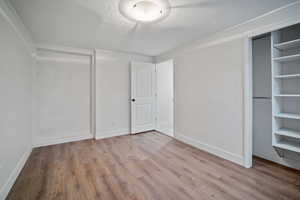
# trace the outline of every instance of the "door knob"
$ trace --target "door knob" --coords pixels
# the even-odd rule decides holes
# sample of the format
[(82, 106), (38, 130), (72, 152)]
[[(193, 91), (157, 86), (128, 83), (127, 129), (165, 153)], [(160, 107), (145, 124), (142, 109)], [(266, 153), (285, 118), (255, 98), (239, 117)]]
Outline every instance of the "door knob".
[(135, 99), (132, 99), (132, 102), (135, 102)]

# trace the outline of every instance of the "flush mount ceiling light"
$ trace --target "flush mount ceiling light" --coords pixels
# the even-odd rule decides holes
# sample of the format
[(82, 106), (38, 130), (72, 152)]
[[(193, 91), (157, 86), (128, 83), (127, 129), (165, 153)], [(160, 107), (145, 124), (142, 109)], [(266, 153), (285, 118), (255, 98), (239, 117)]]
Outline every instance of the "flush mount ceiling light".
[(168, 1), (166, 0), (121, 0), (119, 6), (120, 11), (123, 16), (132, 21), (140, 23), (145, 23), (156, 22), (161, 20), (168, 16), (170, 12), (170, 5)]

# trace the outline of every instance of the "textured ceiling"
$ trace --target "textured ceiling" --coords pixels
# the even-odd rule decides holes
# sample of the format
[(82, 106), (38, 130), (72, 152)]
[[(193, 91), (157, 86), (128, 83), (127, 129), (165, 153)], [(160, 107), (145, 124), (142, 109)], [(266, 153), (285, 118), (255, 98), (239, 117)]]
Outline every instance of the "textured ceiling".
[(169, 0), (172, 7), (170, 15), (164, 20), (158, 23), (146, 25), (133, 23), (122, 16), (119, 12), (118, 6), (119, 0), (10, 0), (12, 4), (31, 33), (35, 42), (85, 48), (98, 48), (140, 53), (147, 55), (157, 55), (172, 49), (176, 47), (248, 20), (298, 0)]

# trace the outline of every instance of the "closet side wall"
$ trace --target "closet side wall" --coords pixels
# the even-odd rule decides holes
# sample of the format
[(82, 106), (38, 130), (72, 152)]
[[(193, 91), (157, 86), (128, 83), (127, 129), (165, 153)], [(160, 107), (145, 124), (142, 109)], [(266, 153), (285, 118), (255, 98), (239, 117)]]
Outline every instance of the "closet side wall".
[(253, 40), (253, 101), (253, 154), (256, 156), (268, 159), (272, 156), (276, 155), (276, 152), (273, 152), (272, 141), (272, 104), (271, 95), (272, 90), (271, 83), (272, 85), (271, 74), (272, 74), (271, 67), (271, 38), (270, 34)]

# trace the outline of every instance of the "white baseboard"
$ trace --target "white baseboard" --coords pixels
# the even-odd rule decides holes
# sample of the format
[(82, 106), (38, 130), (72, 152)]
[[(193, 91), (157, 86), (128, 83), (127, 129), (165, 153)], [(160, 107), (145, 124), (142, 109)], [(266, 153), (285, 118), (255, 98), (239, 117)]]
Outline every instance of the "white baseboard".
[(172, 129), (163, 129), (157, 128), (156, 131), (157, 131), (168, 136), (173, 137), (174, 137), (173, 131), (174, 132)]
[(119, 136), (126, 135), (130, 134), (130, 130), (126, 129), (122, 129), (118, 130), (104, 131), (97, 131), (96, 133), (96, 137), (97, 141), (99, 139), (103, 139), (113, 137)]
[(84, 133), (80, 135), (67, 136), (63, 137), (47, 138), (41, 138), (36, 140), (38, 141), (35, 141), (33, 146), (35, 147), (39, 147), (52, 145), (65, 143), (78, 141), (82, 140), (91, 139), (93, 138), (93, 135), (89, 133)]
[(175, 138), (183, 142), (210, 153), (222, 158), (230, 161), (240, 165), (244, 166), (244, 159), (242, 156), (231, 153), (217, 147), (209, 145), (193, 139), (189, 137), (183, 135), (177, 132), (176, 131)]
[(7, 196), (8, 195), (10, 190), (14, 184), (16, 180), (24, 166), (30, 155), (32, 151), (32, 147), (25, 152), (24, 153), (21, 158), (18, 162), (16, 166), (13, 170), (5, 184), (4, 184), (2, 188), (0, 188), (0, 200), (4, 200)]

